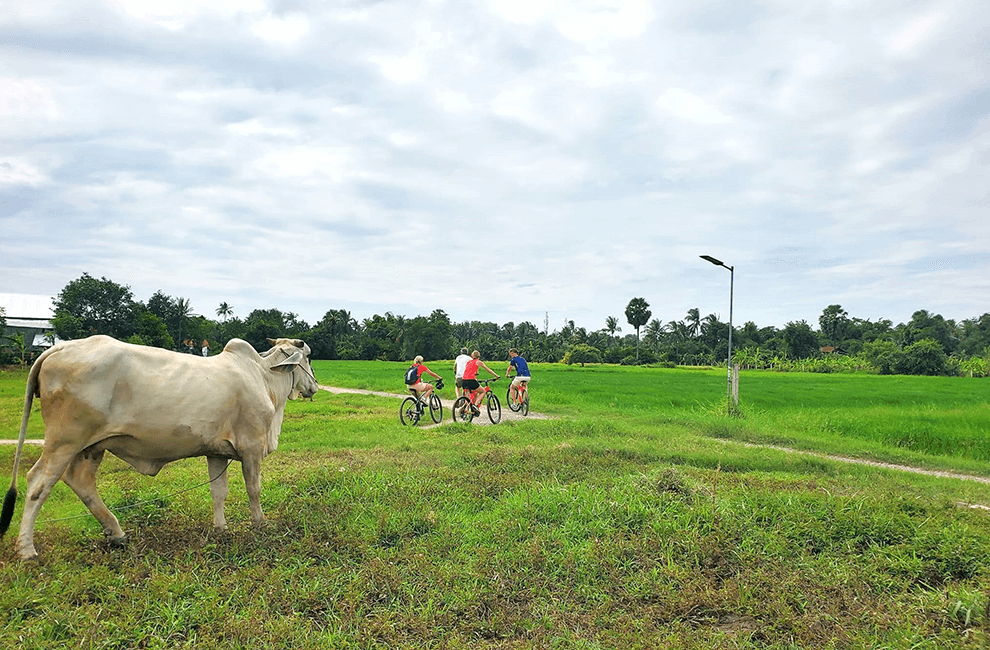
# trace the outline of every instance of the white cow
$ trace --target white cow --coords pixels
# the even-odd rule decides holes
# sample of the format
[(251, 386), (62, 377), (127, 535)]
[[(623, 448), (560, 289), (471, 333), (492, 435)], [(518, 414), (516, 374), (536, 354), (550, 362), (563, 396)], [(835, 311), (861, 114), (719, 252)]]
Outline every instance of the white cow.
[(260, 355), (245, 341), (233, 338), (220, 354), (206, 358), (124, 343), (105, 336), (60, 343), (43, 353), (32, 366), (27, 385), (22, 423), (14, 461), (13, 480), (0, 514), (0, 537), (6, 532), (12, 518), (16, 496), (17, 472), (34, 396), (39, 396), (45, 427), (44, 451), (27, 476), (27, 494), (16, 547), (22, 559), (36, 557), (32, 531), (40, 508), (59, 479), (64, 480), (90, 509), (111, 542), (122, 543), (127, 539), (115, 516), (109, 511), (96, 490), (96, 473), (105, 451), (110, 451), (142, 473), (153, 477), (170, 461), (196, 456), (207, 456), (215, 527), (225, 529), (224, 503), (228, 490), (226, 469), (229, 459), (240, 460), (253, 521), (260, 524), (264, 519), (260, 503), (260, 470), (262, 458), (277, 448), (286, 400), (312, 396), (319, 388), (307, 358), (311, 349), (300, 339), (268, 339), (273, 348)]

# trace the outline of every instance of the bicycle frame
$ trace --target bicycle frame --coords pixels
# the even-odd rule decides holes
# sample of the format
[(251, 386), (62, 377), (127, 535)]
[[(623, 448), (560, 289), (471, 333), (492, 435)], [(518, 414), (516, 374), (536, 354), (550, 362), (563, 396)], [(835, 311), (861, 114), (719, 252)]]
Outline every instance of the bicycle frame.
[[(470, 401), (472, 405), (479, 406), (484, 400), (486, 394), (492, 391), (492, 389), (489, 385), (490, 383), (498, 380), (500, 378), (497, 377), (485, 380), (476, 380), (479, 384), (483, 384), (477, 389), (465, 391), (466, 395)], [(475, 397), (480, 397), (477, 404), (475, 404)]]

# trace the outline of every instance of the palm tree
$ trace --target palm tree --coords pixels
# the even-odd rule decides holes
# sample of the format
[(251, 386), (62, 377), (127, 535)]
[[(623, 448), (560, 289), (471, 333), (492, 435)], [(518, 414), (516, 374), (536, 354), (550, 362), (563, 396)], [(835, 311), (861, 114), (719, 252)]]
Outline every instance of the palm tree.
[(697, 337), (701, 330), (701, 320), (699, 308), (693, 308), (688, 310), (685, 322), (688, 327), (688, 333), (691, 338)]
[(644, 338), (652, 347), (656, 352), (658, 350), (664, 329), (664, 327), (658, 319), (653, 319), (646, 326), (644, 334)]
[(608, 316), (605, 321), (605, 329), (613, 340), (614, 345), (615, 333), (617, 332), (621, 332), (621, 327), (619, 327), (619, 322), (616, 317), (612, 316)]
[(688, 326), (684, 321), (671, 320), (663, 327), (667, 334), (667, 340), (672, 344), (674, 351), (674, 361), (679, 364), (684, 362), (681, 355), (682, 344), (690, 339)]
[(354, 318), (350, 312), (346, 310), (339, 310), (344, 324), (344, 331), (348, 334), (359, 331), (360, 326), (356, 318)]
[(178, 298), (175, 302), (175, 312), (177, 323), (177, 330), (179, 335), (175, 340), (178, 342), (184, 341), (184, 327), (186, 321), (192, 313), (191, 300), (183, 298)]
[(702, 319), (700, 330), (701, 330), (701, 335), (707, 339), (712, 339), (717, 337), (719, 332), (720, 326), (723, 325), (716, 314), (710, 314)]
[(636, 358), (638, 364), (639, 352), (640, 327), (648, 322), (652, 314), (649, 308), (649, 303), (643, 298), (637, 297), (630, 300), (625, 311), (628, 323), (636, 329)]
[(219, 306), (216, 311), (217, 316), (226, 321), (229, 317), (233, 315), (233, 310), (231, 306), (226, 302), (221, 302)]

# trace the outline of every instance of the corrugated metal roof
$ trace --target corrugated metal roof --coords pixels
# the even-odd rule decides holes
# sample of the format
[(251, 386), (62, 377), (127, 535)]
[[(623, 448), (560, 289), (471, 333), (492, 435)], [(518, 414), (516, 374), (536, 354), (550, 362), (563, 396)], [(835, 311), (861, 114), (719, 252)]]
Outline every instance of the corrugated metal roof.
[(46, 319), (7, 318), (6, 321), (8, 327), (22, 328), (39, 329), (51, 330), (53, 327), (50, 321)]
[(28, 294), (6, 293), (0, 293), (0, 305), (4, 308), (6, 319), (25, 318), (50, 319), (54, 315), (52, 306), (53, 296)]

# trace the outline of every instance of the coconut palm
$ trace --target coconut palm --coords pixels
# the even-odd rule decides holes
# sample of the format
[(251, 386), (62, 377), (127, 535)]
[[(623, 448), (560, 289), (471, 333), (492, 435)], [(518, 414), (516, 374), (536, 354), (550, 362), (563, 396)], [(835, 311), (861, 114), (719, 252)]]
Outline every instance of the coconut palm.
[(612, 342), (614, 343), (615, 335), (616, 332), (621, 332), (621, 327), (619, 327), (619, 322), (617, 318), (613, 316), (608, 316), (605, 321), (605, 329), (613, 340)]
[(693, 308), (688, 310), (685, 320), (689, 336), (693, 338), (698, 336), (701, 331), (701, 320), (699, 308)]
[(183, 298), (179, 298), (175, 300), (174, 314), (175, 313), (177, 329), (179, 335), (175, 341), (185, 341), (184, 332), (186, 322), (192, 314), (191, 300)]
[(229, 317), (233, 315), (233, 310), (231, 306), (226, 302), (221, 302), (219, 306), (216, 311), (217, 316), (226, 321)]
[(646, 326), (644, 333), (644, 338), (655, 352), (659, 349), (661, 340), (663, 336), (664, 327), (658, 319), (652, 319)]

